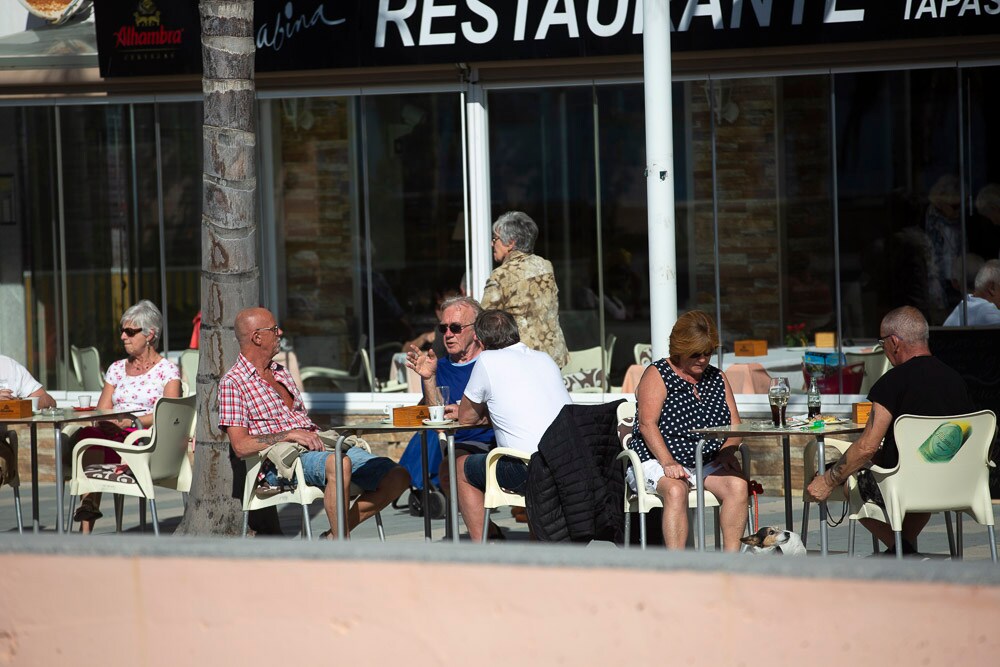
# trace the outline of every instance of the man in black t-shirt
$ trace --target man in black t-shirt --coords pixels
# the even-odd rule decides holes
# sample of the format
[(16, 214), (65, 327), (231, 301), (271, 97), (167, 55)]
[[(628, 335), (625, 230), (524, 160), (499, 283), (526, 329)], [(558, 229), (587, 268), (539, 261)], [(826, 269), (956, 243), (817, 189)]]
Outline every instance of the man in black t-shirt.
[[(972, 412), (973, 408), (965, 382), (957, 372), (932, 356), (928, 344), (928, 324), (918, 309), (905, 305), (892, 311), (883, 318), (880, 328), (880, 337), (885, 353), (893, 368), (877, 381), (869, 393), (872, 409), (863, 434), (823, 476), (814, 478), (807, 491), (819, 500), (825, 500), (836, 487), (843, 485), (850, 475), (859, 472), (859, 489), (865, 499), (883, 504), (873, 479), (864, 480), (868, 462), (884, 467), (894, 467), (899, 459), (892, 426), (899, 415), (945, 416)], [(909, 513), (904, 518), (902, 530), (904, 554), (914, 552), (912, 544), (929, 519), (928, 513)], [(862, 523), (894, 553), (896, 547), (893, 532), (887, 524), (873, 519), (861, 519)]]

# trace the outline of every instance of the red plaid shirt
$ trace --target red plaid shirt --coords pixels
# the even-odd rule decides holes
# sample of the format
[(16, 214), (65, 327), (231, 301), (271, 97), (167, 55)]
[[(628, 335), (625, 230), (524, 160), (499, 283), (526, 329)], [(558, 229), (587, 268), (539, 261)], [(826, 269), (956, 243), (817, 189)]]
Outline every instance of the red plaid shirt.
[(245, 356), (240, 354), (235, 364), (220, 381), (218, 389), (219, 405), (219, 427), (223, 429), (230, 426), (245, 427), (251, 436), (280, 433), (296, 429), (315, 431), (320, 430), (308, 416), (300, 393), (290, 373), (282, 366), (272, 360), (268, 363), (276, 380), (288, 390), (294, 401), (290, 410), (276, 390), (263, 379)]

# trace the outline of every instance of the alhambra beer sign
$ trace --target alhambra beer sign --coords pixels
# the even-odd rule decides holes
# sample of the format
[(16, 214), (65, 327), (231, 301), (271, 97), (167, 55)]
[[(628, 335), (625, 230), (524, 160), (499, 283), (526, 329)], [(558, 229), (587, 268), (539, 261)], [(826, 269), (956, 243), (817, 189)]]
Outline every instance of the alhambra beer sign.
[(102, 76), (141, 75), (152, 75), (176, 73), (196, 73), (200, 71), (200, 36), (197, 3), (180, 0), (98, 0), (99, 11), (95, 13)]

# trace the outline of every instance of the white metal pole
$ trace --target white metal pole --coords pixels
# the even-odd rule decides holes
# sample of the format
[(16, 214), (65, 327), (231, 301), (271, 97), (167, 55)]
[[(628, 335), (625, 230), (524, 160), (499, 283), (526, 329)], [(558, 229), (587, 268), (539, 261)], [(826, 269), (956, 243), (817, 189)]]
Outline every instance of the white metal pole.
[(674, 185), (675, 176), (673, 169), (671, 61), (669, 0), (643, 0), (643, 45), (648, 226), (650, 297), (650, 312), (653, 358), (667, 357), (669, 333), (677, 317), (677, 267), (675, 241)]

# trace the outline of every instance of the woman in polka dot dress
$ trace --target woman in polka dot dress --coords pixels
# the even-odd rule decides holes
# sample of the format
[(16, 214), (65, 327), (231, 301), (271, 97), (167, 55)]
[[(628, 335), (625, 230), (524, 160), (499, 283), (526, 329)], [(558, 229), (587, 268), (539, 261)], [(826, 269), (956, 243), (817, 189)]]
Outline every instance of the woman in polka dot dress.
[[(681, 316), (672, 329), (669, 341), (670, 356), (655, 362), (646, 369), (636, 390), (637, 414), (630, 448), (636, 451), (642, 464), (645, 488), (658, 494), (663, 500), (663, 533), (665, 545), (671, 549), (683, 549), (687, 540), (688, 524), (688, 495), (695, 482), (695, 453), (698, 437), (691, 433), (691, 429), (740, 423), (733, 392), (723, 372), (708, 363), (719, 342), (714, 321), (703, 311), (691, 311)], [(746, 526), (746, 507), (748, 488), (736, 456), (740, 438), (731, 438), (725, 441), (707, 440), (703, 450), (705, 487), (719, 499), (724, 551), (737, 551)], [(632, 489), (637, 489), (635, 476), (630, 469), (625, 479)]]

